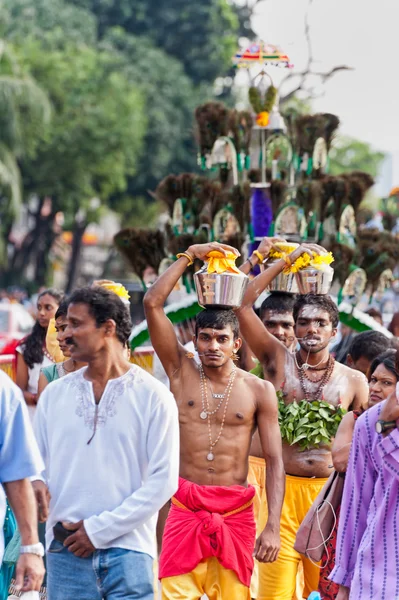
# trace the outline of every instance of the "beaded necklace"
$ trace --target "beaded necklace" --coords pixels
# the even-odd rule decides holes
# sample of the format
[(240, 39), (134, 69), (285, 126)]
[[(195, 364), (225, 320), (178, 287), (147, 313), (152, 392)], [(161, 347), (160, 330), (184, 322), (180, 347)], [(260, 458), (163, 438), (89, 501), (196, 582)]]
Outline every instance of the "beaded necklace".
[[(310, 379), (305, 376), (305, 372), (300, 368), (298, 368), (299, 379), (304, 396), (305, 400), (310, 401), (317, 399), (323, 399), (324, 397), (323, 392), (325, 387), (329, 381), (333, 372), (335, 363), (335, 359), (330, 355), (327, 365), (324, 368), (325, 371), (321, 379), (314, 381)], [(305, 379), (312, 383), (321, 383), (316, 390), (310, 391), (306, 384)], [(309, 397), (312, 396), (313, 398)]]
[[(213, 411), (205, 410), (204, 403), (202, 401), (202, 410), (200, 414), (200, 419), (206, 420), (209, 415), (213, 415), (217, 413), (223, 402), (226, 396), (226, 394), (229, 388), (236, 369), (234, 367), (231, 372), (228, 383), (225, 390), (222, 394), (217, 394), (213, 393), (212, 387), (210, 381), (209, 382), (210, 387), (213, 398), (220, 400), (217, 406)], [(207, 385), (206, 380), (207, 379), (204, 372), (202, 362), (199, 366), (201, 382), (201, 393), (203, 398), (202, 388), (203, 386), (202, 384)]]
[[(216, 410), (210, 411), (206, 379), (201, 362), (199, 366), (201, 389), (202, 411), (200, 415), (201, 419), (207, 419), (208, 426), (209, 446), (209, 451), (206, 457), (208, 461), (213, 461), (215, 457), (213, 450), (221, 437), (224, 427), (228, 404), (235, 378), (237, 369), (234, 367), (230, 375), (230, 378), (224, 394)], [(211, 420), (211, 415), (215, 414), (220, 407), (224, 400), (226, 398), (220, 429), (218, 434), (215, 440), (212, 439)], [(206, 414), (206, 417), (202, 416)]]

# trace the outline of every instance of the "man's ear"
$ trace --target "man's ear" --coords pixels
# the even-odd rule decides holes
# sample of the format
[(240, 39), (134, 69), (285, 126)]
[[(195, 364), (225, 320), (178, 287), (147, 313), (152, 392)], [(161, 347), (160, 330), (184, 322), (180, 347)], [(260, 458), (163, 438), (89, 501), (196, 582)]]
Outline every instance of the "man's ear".
[(346, 365), (351, 368), (354, 368), (354, 362), (352, 356), (349, 354), (347, 354), (346, 361)]
[(234, 340), (234, 352), (236, 352), (236, 354), (241, 347), (242, 345), (242, 339), (240, 338), (236, 338), (238, 339)]
[(116, 323), (113, 319), (109, 319), (105, 322), (104, 327), (105, 333), (107, 337), (111, 337), (115, 335), (116, 329)]

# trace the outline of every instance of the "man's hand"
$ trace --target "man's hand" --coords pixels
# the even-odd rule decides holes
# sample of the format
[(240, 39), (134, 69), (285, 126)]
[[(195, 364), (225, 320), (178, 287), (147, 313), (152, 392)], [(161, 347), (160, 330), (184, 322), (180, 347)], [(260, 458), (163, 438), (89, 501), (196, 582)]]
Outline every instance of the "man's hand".
[(240, 252), (235, 248), (225, 244), (221, 244), (217, 242), (209, 242), (211, 243), (200, 244), (196, 244), (189, 247), (187, 252), (194, 258), (205, 261), (208, 254), (213, 251), (218, 251), (227, 256), (228, 252), (234, 253), (237, 257), (240, 256)]
[(257, 539), (253, 556), (260, 562), (267, 563), (276, 561), (280, 548), (281, 543), (279, 530), (275, 531), (267, 525), (262, 532), (258, 539)]
[(306, 243), (302, 244), (291, 253), (288, 255), (292, 263), (304, 254), (308, 254), (311, 257), (313, 257), (313, 253), (317, 255), (327, 254), (328, 253), (326, 249), (316, 244)]
[(21, 554), (16, 566), (16, 588), (22, 592), (35, 591), (39, 591), (44, 577), (45, 571), (44, 564), (42, 558), (33, 554)]
[(44, 482), (40, 480), (32, 481), (32, 484), (36, 499), (38, 507), (38, 518), (39, 522), (46, 522), (48, 518), (49, 510), (49, 504), (51, 497), (50, 493), (47, 486)]
[(276, 243), (288, 243), (284, 239), (276, 237), (271, 238), (267, 237), (264, 237), (258, 246), (257, 250), (264, 258), (265, 259), (268, 257), (271, 250)]
[(63, 526), (67, 529), (76, 532), (71, 535), (65, 540), (64, 544), (68, 549), (71, 552), (77, 557), (86, 558), (90, 556), (96, 549), (91, 542), (88, 536), (84, 527), (83, 520), (75, 523), (62, 522)]
[(338, 593), (336, 597), (336, 600), (349, 600), (350, 590), (349, 588), (345, 587), (340, 585)]

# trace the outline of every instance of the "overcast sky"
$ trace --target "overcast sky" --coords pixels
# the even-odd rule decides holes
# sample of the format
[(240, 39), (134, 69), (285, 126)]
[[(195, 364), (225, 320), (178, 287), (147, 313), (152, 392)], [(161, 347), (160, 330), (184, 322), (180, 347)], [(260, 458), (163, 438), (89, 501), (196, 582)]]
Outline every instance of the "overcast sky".
[[(313, 52), (315, 62), (313, 69), (322, 71), (343, 64), (353, 67), (353, 71), (339, 73), (325, 85), (325, 96), (313, 102), (314, 110), (336, 113), (341, 119), (340, 132), (367, 141), (377, 148), (394, 154), (394, 181), (399, 184), (399, 0), (313, 0), (309, 14)], [(258, 5), (253, 24), (255, 30), (262, 40), (276, 44), (289, 55), (296, 68), (303, 69), (307, 59), (307, 48), (304, 33), (304, 17), (310, 0), (265, 0)], [(272, 77), (277, 69), (271, 69)]]

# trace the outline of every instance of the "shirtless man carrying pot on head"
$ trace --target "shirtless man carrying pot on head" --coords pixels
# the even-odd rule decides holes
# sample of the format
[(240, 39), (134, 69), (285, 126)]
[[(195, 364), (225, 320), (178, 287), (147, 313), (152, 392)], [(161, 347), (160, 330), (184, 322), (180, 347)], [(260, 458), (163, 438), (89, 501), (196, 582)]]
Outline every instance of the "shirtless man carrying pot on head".
[[(290, 351), (294, 351), (297, 343), (294, 330), (293, 308), (295, 301), (295, 295), (282, 292), (272, 292), (262, 303), (259, 313), (260, 318), (269, 333), (275, 337)], [(250, 449), (248, 482), (254, 486), (256, 491), (254, 502), (255, 517), (257, 525), (257, 533), (263, 530), (267, 514), (265, 490), (265, 462), (258, 432), (255, 432)], [(256, 561), (251, 582), (251, 598), (257, 599), (259, 594), (259, 565)], [(264, 380), (264, 366), (259, 362), (250, 372)], [(273, 364), (269, 364), (269, 370), (274, 368)], [(298, 584), (300, 589), (304, 586)]]
[[(263, 366), (265, 379), (273, 384), (286, 405), (294, 402), (323, 400), (336, 407), (359, 409), (367, 403), (368, 393), (366, 380), (362, 374), (334, 361), (329, 352), (329, 344), (336, 334), (338, 322), (338, 309), (329, 296), (299, 296), (294, 306), (295, 333), (301, 349), (293, 354), (270, 333), (253, 311), (253, 305), (258, 297), (285, 267), (293, 263), (303, 254), (322, 254), (326, 250), (316, 245), (301, 245), (291, 253), (287, 259), (281, 259), (268, 268), (249, 284), (241, 307), (237, 312), (242, 334)], [(331, 472), (332, 464), (330, 444), (317, 445), (303, 451), (298, 444), (290, 445), (283, 441), (283, 457), (286, 474), (286, 490), (281, 522), (282, 545), (278, 560), (272, 565), (260, 565), (260, 587), (258, 600), (291, 600), (295, 590), (295, 582), (299, 561), (303, 560), (305, 581), (304, 598), (318, 587), (319, 569), (293, 549), (296, 531)], [(275, 240), (269, 240), (269, 252)]]
[[(216, 243), (192, 245), (152, 286), (145, 296), (144, 303), (152, 343), (167, 373), (179, 409), (181, 454), (179, 490), (172, 500), (172, 505), (166, 524), (160, 561), (163, 599), (185, 598), (195, 600), (205, 594), (215, 599), (248, 600), (254, 553), (258, 561), (269, 562), (276, 560), (280, 546), (279, 526), (284, 490), (284, 476), (275, 392), (271, 384), (237, 368), (233, 360), (241, 344), (237, 319), (231, 310), (205, 310), (197, 316), (194, 341), (201, 363), (197, 365), (178, 342), (174, 329), (164, 311), (164, 303), (189, 264), (196, 258), (203, 261), (212, 250), (239, 254), (234, 248)], [(255, 524), (252, 505), (255, 489), (247, 485), (248, 459), (252, 436), (257, 425), (267, 464), (267, 494), (270, 517), (255, 546)]]

